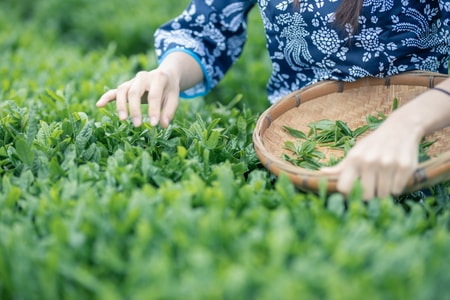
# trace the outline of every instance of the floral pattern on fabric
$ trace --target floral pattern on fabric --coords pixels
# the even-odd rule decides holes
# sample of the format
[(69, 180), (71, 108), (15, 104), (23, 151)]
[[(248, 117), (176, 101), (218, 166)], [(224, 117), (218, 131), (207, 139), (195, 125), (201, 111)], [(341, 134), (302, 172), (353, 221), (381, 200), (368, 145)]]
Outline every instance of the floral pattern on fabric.
[(382, 77), (392, 75), (411, 70), (423, 70), (447, 73), (450, 53), (450, 3), (446, 0), (364, 0), (358, 28), (354, 34), (349, 25), (341, 29), (334, 25), (334, 12), (340, 4), (340, 0), (300, 0), (297, 6), (291, 0), (193, 0), (182, 14), (159, 28), (155, 34), (155, 45), (157, 54), (160, 59), (172, 51), (183, 51), (193, 56), (200, 64), (205, 74), (205, 82), (185, 92), (184, 96), (197, 96), (206, 93), (219, 82), (241, 53), (246, 41), (247, 15), (253, 7), (258, 6), (264, 25), (269, 55), (272, 62), (272, 73), (267, 85), (268, 98), (272, 103), (291, 92), (313, 83), (328, 79), (352, 81), (365, 76)]

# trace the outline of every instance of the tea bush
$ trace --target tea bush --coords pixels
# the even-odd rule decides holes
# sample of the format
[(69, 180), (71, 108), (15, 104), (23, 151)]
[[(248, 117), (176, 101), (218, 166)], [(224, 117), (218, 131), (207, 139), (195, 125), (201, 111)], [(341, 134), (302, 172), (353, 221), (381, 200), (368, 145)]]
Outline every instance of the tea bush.
[[(119, 44), (142, 45), (139, 35), (121, 35), (128, 25), (139, 27), (146, 22), (153, 28), (178, 10), (171, 1), (160, 3), (153, 1), (104, 2), (7, 1), (0, 3), (0, 98), (0, 299), (361, 299), (448, 299), (450, 237), (450, 212), (447, 186), (440, 186), (418, 200), (376, 199), (364, 204), (357, 189), (346, 202), (340, 194), (306, 193), (296, 190), (286, 177), (275, 178), (262, 167), (253, 151), (251, 137), (255, 122), (264, 104), (253, 104), (254, 99), (264, 99), (263, 86), (243, 87), (240, 78), (254, 82), (247, 74), (266, 70), (266, 63), (258, 60), (239, 60), (234, 75), (230, 75), (211, 96), (181, 102), (173, 123), (167, 130), (146, 125), (138, 128), (117, 119), (113, 105), (99, 111), (94, 104), (105, 89), (129, 78), (138, 70), (155, 67), (156, 60), (151, 50), (128, 51)], [(117, 20), (110, 37), (91, 45), (95, 30)], [(246, 48), (248, 55), (263, 45), (262, 37), (252, 36), (258, 46)], [(139, 13), (129, 18), (127, 11), (119, 10), (128, 3)], [(76, 10), (77, 5), (88, 9), (92, 15)], [(160, 9), (161, 14), (154, 14), (148, 7)], [(68, 38), (76, 32), (78, 43)], [(102, 15), (106, 6), (111, 8), (107, 16)], [(255, 25), (259, 21), (254, 13), (251, 17)]]
[(188, 2), (187, 0), (179, 1), (167, 0), (162, 4), (156, 1), (148, 0), (119, 0), (103, 1), (71, 0), (65, 1), (51, 0), (37, 1), (23, 0), (19, 1), (5, 0), (1, 3), (3, 14), (16, 17), (17, 22), (11, 25), (32, 24), (40, 29), (37, 33), (41, 35), (50, 32), (56, 35), (59, 40), (72, 44), (86, 51), (104, 46), (109, 43), (116, 44), (118, 52), (129, 55), (143, 52), (152, 47), (153, 33), (157, 26), (180, 13), (182, 9)]

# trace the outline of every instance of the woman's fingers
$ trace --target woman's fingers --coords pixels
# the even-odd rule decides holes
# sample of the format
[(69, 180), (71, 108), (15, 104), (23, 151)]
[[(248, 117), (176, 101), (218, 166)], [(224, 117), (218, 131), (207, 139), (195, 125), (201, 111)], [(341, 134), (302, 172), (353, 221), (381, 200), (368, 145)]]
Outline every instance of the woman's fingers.
[(402, 155), (398, 156), (385, 154), (377, 159), (370, 159), (370, 154), (365, 151), (365, 155), (355, 154), (347, 156), (342, 162), (335, 166), (321, 169), (325, 174), (338, 176), (337, 186), (337, 190), (347, 195), (350, 193), (357, 179), (361, 181), (364, 191), (364, 199), (369, 200), (375, 197), (383, 198), (392, 195), (398, 195), (402, 193), (410, 177), (413, 173), (417, 165), (414, 159), (408, 159), (416, 156), (412, 155), (410, 156)]
[(395, 171), (392, 167), (388, 167), (383, 170), (381, 169), (376, 173), (374, 175), (375, 178), (374, 183), (374, 187), (372, 191), (372, 195), (369, 190), (367, 199), (369, 199), (375, 197), (379, 197), (383, 198), (393, 194), (392, 188), (393, 178)]
[(153, 81), (158, 84), (153, 87), (149, 93), (148, 99), (149, 103), (149, 115), (151, 123), (157, 123), (157, 121), (160, 121), (162, 127), (166, 128), (169, 124), (173, 117), (178, 106), (179, 100), (178, 96), (180, 91), (178, 87), (180, 83), (176, 82), (173, 82), (170, 77), (166, 72), (159, 72), (154, 75)]
[(361, 179), (361, 182), (363, 186), (363, 196), (364, 200), (369, 200), (377, 196), (382, 196), (377, 193), (380, 186), (380, 182), (378, 182), (379, 177), (380, 178), (378, 170), (375, 165), (370, 165), (372, 166), (368, 166), (362, 171), (360, 175)]
[(130, 114), (133, 124), (137, 127), (142, 124), (141, 103), (141, 99), (145, 92), (147, 92), (150, 88), (151, 83), (150, 72), (141, 72), (137, 73), (130, 86), (127, 92), (127, 98)]
[(414, 160), (410, 162), (404, 162), (400, 163), (398, 167), (397, 167), (393, 176), (392, 184), (392, 188), (391, 188), (393, 196), (394, 195), (399, 195), (403, 192), (404, 188), (408, 182), (409, 178), (413, 175), (415, 169), (417, 168), (418, 162), (417, 160)]
[(128, 118), (127, 101), (128, 103), (127, 96), (129, 87), (131, 83), (131, 81), (129, 81), (122, 84), (117, 88), (116, 99), (116, 110), (121, 121), (122, 120), (123, 121), (127, 119)]
[(134, 126), (140, 126), (142, 123), (142, 119), (141, 104), (148, 103), (148, 114), (151, 125), (155, 126), (161, 121), (161, 127), (167, 127), (172, 119), (178, 106), (178, 101), (179, 91), (178, 82), (174, 82), (167, 73), (158, 70), (154, 70), (149, 72), (140, 72), (131, 80), (120, 84), (117, 88), (106, 92), (97, 102), (97, 107), (103, 107), (112, 101), (116, 101), (116, 110), (118, 115), (121, 120), (126, 120), (128, 117), (128, 111)]
[(165, 91), (170, 84), (169, 79), (167, 74), (163, 72), (152, 72), (152, 83), (151, 87), (148, 92), (147, 98), (148, 106), (148, 114), (151, 126), (157, 125), (160, 120), (160, 116), (163, 103), (167, 101)]
[(100, 108), (105, 106), (110, 102), (115, 101), (117, 92), (117, 89), (112, 89), (103, 94), (98, 101), (97, 100), (96, 106)]
[(167, 127), (173, 118), (174, 116), (179, 103), (179, 99), (178, 97), (179, 93), (178, 90), (170, 90), (167, 96), (167, 100), (163, 108), (162, 112), (161, 121), (161, 125), (163, 128), (167, 128)]
[(358, 171), (354, 166), (350, 166), (346, 167), (344, 164), (341, 169), (338, 180), (337, 185), (337, 190), (341, 192), (346, 195), (350, 194), (351, 191), (356, 181), (359, 177)]

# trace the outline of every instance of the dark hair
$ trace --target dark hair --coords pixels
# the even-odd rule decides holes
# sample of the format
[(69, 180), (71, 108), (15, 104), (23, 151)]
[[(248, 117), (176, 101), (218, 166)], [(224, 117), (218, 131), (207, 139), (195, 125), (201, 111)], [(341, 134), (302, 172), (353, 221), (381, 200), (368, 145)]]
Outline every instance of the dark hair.
[[(339, 28), (344, 28), (346, 24), (351, 25), (354, 33), (358, 28), (358, 19), (361, 13), (362, 5), (363, 0), (343, 0), (335, 13), (335, 23)], [(297, 1), (299, 0), (294, 0)]]
[[(358, 30), (358, 19), (362, 8), (363, 0), (342, 0), (341, 3), (335, 13), (335, 23), (340, 29), (344, 29), (347, 24), (351, 25), (353, 33)], [(297, 6), (301, 0), (294, 0), (294, 5)]]

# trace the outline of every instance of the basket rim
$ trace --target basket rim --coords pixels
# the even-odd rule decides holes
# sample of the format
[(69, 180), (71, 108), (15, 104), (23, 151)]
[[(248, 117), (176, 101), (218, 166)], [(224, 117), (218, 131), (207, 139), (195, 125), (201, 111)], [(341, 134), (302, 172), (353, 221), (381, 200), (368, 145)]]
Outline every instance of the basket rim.
[[(329, 80), (315, 83), (304, 88), (293, 92), (285, 96), (262, 113), (258, 118), (253, 135), (253, 145), (258, 158), (265, 168), (278, 177), (281, 173), (285, 173), (297, 187), (304, 190), (316, 192), (324, 181), (328, 192), (333, 192), (337, 191), (337, 176), (326, 174), (319, 170), (312, 170), (303, 168), (292, 164), (275, 155), (264, 146), (264, 134), (274, 121), (279, 118), (292, 109), (297, 108), (302, 104), (320, 97), (335, 93), (342, 93), (349, 90), (365, 86), (391, 86), (395, 85), (412, 86), (421, 86), (431, 88), (440, 82), (450, 77), (446, 74), (422, 71), (414, 71), (382, 78), (368, 77), (362, 78), (352, 82), (348, 82)], [(410, 178), (404, 190), (405, 193), (415, 191), (435, 184), (442, 181), (450, 180), (450, 150), (419, 164), (414, 173)]]

